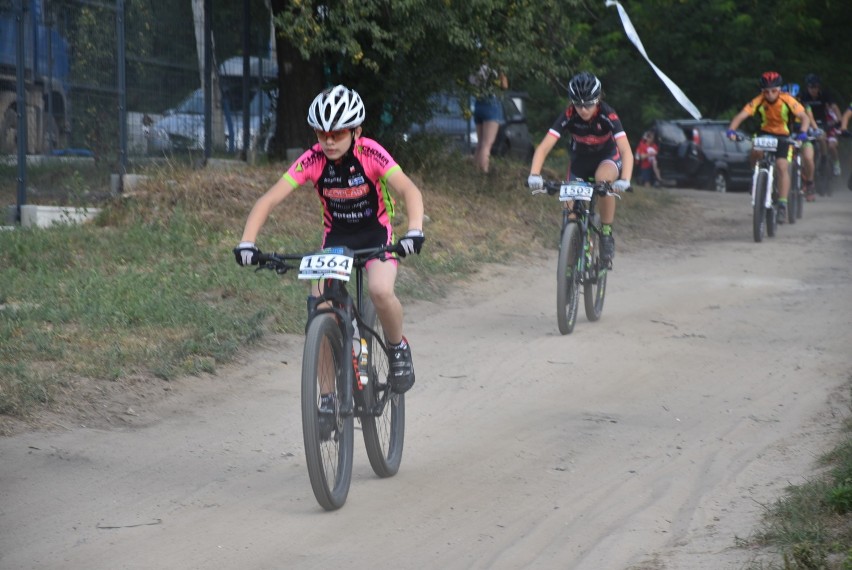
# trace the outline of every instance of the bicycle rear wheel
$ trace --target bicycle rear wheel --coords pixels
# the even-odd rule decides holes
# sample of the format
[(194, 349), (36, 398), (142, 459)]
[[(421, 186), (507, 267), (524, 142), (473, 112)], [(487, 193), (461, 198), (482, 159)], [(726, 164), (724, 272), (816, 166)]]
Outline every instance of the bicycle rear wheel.
[[(600, 234), (591, 227), (588, 236), (589, 253), (587, 257), (587, 269), (584, 284), (584, 297), (585, 313), (588, 320), (593, 322), (600, 319), (604, 303), (608, 270), (606, 266), (600, 259)], [(592, 224), (594, 228), (600, 228), (600, 218), (596, 213)]]
[[(345, 354), (342, 344), (342, 334), (334, 316), (330, 314), (321, 314), (312, 320), (307, 330), (303, 357), (301, 398), (302, 422), (307, 468), (314, 495), (321, 506), (328, 511), (340, 508), (346, 501), (351, 481), (354, 441), (354, 424), (352, 415), (344, 417), (338, 413), (342, 383), (350, 379), (344, 368), (352, 366), (349, 346)], [(333, 426), (322, 425), (319, 410), (320, 396), (328, 389), (332, 389), (338, 403), (335, 410)]]
[(766, 228), (766, 193), (770, 190), (768, 189), (769, 175), (764, 169), (757, 173), (756, 191), (754, 197), (754, 206), (752, 214), (752, 228), (754, 235), (754, 241), (759, 243), (763, 241), (763, 233)]
[(814, 181), (817, 194), (821, 196), (830, 195), (830, 173), (829, 171), (830, 167), (828, 157), (817, 150), (818, 154), (815, 159), (815, 166)]
[(803, 209), (806, 198), (804, 191), (801, 187), (797, 190), (797, 198), (795, 211), (795, 215), (796, 219), (801, 219), (803, 216)]
[(365, 294), (365, 298), (362, 305), (362, 318), (367, 326), (378, 332), (378, 338), (367, 331), (363, 331), (368, 347), (368, 366), (369, 382), (364, 388), (364, 398), (367, 409), (365, 414), (360, 418), (366, 451), (373, 470), (380, 477), (389, 477), (396, 474), (400, 466), (403, 451), (405, 427), (405, 399), (403, 394), (397, 394), (391, 391), (387, 380), (389, 372), (389, 362), (387, 354), (378, 340), (384, 337), (383, 329), (369, 296)]
[(567, 224), (564, 229), (558, 255), (557, 274), (557, 320), (560, 333), (564, 335), (572, 332), (576, 321), (579, 295), (579, 281), (578, 262), (581, 249), (580, 240), (580, 231), (577, 223), (573, 222)]
[(796, 212), (801, 198), (798, 186), (799, 185), (792, 181), (790, 187), (788, 194), (787, 212), (786, 212), (788, 224), (796, 224)]
[(777, 210), (774, 206), (765, 210), (766, 222), (766, 235), (769, 237), (775, 237), (776, 233), (777, 225)]

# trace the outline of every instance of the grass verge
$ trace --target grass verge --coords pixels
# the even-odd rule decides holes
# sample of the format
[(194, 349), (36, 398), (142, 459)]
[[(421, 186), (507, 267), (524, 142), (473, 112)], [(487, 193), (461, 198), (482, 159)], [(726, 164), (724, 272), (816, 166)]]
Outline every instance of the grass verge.
[(837, 446), (818, 459), (820, 473), (803, 485), (791, 486), (786, 489), (784, 496), (767, 506), (762, 525), (749, 540), (741, 541), (741, 547), (758, 548), (776, 553), (772, 561), (756, 563), (749, 568), (753, 570), (852, 570), (852, 418), (846, 418)]
[[(103, 211), (94, 223), (41, 229), (22, 229), (0, 233), (0, 395), (0, 413), (22, 418), (35, 406), (50, 406), (56, 393), (73, 394), (75, 382), (82, 378), (104, 381), (160, 379), (169, 380), (181, 375), (211, 372), (268, 332), (299, 332), (303, 329), (305, 288), (296, 279), (282, 278), (270, 272), (255, 273), (234, 264), (232, 252), (252, 203), (281, 175), (282, 164), (226, 170), (178, 168), (171, 165), (148, 170), (149, 181), (138, 191), (97, 204)], [(524, 188), (527, 165), (496, 160), (491, 175), (478, 175), (466, 158), (426, 151), (417, 155), (418, 171), (410, 173), (424, 192), (428, 220), (424, 253), (403, 262), (397, 288), (403, 299), (438, 298), (456, 281), (472, 275), (482, 263), (506, 261), (533, 248), (555, 246), (559, 219), (558, 201), (546, 196), (531, 197)], [(263, 250), (310, 250), (320, 242), (320, 207), (312, 189), (306, 187), (294, 193), (270, 218), (258, 243)], [(666, 193), (637, 193), (624, 200), (618, 216), (623, 238), (651, 212), (662, 210), (670, 199)], [(400, 207), (396, 227), (406, 229), (404, 207)], [(36, 179), (57, 177), (54, 166)]]
[[(102, 383), (152, 383), (215, 370), (270, 333), (303, 331), (305, 287), (296, 280), (236, 267), (231, 253), (252, 203), (281, 175), (283, 164), (223, 171), (197, 170), (171, 165), (142, 172), (151, 178), (139, 191), (99, 204), (103, 211), (93, 224), (0, 232), (0, 416), (23, 418), (35, 410), (52, 409), (58, 396), (74, 399), (81, 379)], [(402, 263), (397, 287), (402, 299), (438, 299), (459, 280), (475, 274), (482, 263), (520, 260), (530, 249), (555, 248), (560, 217), (558, 201), (548, 196), (531, 197), (524, 188), (528, 165), (495, 160), (489, 177), (475, 173), (470, 162), (461, 157), (414, 151), (411, 156), (397, 155), (423, 191), (429, 220), (423, 253)], [(852, 423), (847, 422), (841, 444), (822, 459), (825, 475), (804, 486), (789, 488), (787, 496), (767, 508), (765, 527), (741, 545), (778, 551), (777, 562), (765, 563), (760, 569), (852, 569)], [(311, 250), (320, 240), (320, 208), (311, 188), (296, 191), (269, 219), (258, 245), (265, 250)], [(638, 189), (618, 205), (617, 231), (619, 250), (629, 249), (636, 238), (655, 239), (654, 231), (676, 218), (693, 219), (671, 192)], [(75, 169), (71, 191), (77, 198), (98, 194), (86, 186), (88, 177)], [(63, 177), (51, 167), (32, 179), (45, 182)], [(14, 202), (14, 188), (0, 186), (0, 198)], [(550, 164), (560, 164), (559, 153), (554, 151)], [(545, 173), (556, 179), (564, 167)], [(397, 227), (405, 228), (404, 215), (398, 216)]]

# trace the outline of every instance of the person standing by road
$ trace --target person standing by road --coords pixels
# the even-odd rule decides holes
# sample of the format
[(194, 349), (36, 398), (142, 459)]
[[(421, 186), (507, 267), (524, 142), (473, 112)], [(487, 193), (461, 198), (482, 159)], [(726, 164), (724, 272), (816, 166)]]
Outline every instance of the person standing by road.
[[(603, 101), (602, 85), (599, 79), (590, 72), (582, 71), (570, 80), (568, 90), (570, 105), (555, 121), (535, 150), (528, 179), (528, 187), (532, 190), (539, 190), (544, 187), (541, 171), (547, 157), (563, 135), (570, 135), (571, 155), (569, 179), (578, 179), (610, 182), (615, 193), (629, 190), (634, 164), (633, 151), (621, 122), (615, 110)], [(614, 196), (603, 196), (598, 202), (602, 226), (601, 249), (601, 259), (609, 265), (615, 254), (615, 243), (612, 231), (616, 205)]]
[(778, 212), (778, 221), (786, 220), (786, 207), (791, 182), (788, 166), (788, 155), (791, 149), (787, 139), (791, 135), (790, 126), (793, 115), (800, 120), (800, 131), (795, 137), (800, 141), (807, 141), (810, 120), (802, 104), (788, 93), (782, 93), (783, 80), (780, 74), (774, 71), (767, 71), (761, 75), (759, 82), (761, 94), (749, 101), (731, 121), (726, 134), (732, 141), (737, 139), (736, 130), (746, 118), (759, 114), (761, 118), (760, 134), (773, 136), (778, 139), (775, 174), (778, 184), (779, 203)]
[(473, 116), (477, 135), (477, 143), (474, 154), (474, 163), (482, 173), (488, 173), (490, 166), (490, 156), (499, 131), (500, 126), (505, 120), (502, 104), (498, 95), (499, 90), (504, 90), (508, 88), (508, 79), (504, 73), (496, 71), (484, 64), (477, 73), (470, 76), (469, 81), (475, 87), (477, 95), (475, 100)]
[(657, 161), (657, 156), (659, 152), (659, 148), (656, 142), (656, 136), (654, 130), (648, 130), (644, 134), (636, 149), (636, 158), (639, 163), (639, 181), (641, 185), (646, 186), (651, 185), (658, 186), (662, 183), (662, 179)]

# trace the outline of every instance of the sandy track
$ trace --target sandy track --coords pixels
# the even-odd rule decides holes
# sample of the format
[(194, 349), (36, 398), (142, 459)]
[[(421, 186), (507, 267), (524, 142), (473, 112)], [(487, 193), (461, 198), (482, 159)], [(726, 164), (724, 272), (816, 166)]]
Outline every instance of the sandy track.
[(73, 425), (58, 431), (25, 433), (0, 440), (0, 568), (240, 568), (433, 568), (712, 569), (741, 567), (752, 554), (734, 548), (735, 538), (751, 534), (763, 509), (787, 484), (803, 481), (847, 411), (840, 390), (852, 373), (852, 191), (807, 205), (804, 219), (761, 244), (752, 243), (748, 198), (742, 194), (676, 191), (700, 206), (704, 220), (691, 220), (699, 237), (675, 245), (643, 239), (620, 245), (601, 322), (590, 323), (581, 316), (572, 335), (559, 336), (555, 319), (555, 252), (545, 252), (522, 265), (489, 267), (445, 301), (410, 305), (407, 320), (419, 380), (408, 398), (406, 448), (399, 475), (383, 481), (373, 475), (358, 437), (352, 486), (346, 506), (336, 513), (324, 513), (313, 498), (304, 465), (298, 395), (301, 337), (279, 336), (241, 365), (223, 369), (217, 377), (176, 382), (173, 397), (135, 410), (129, 426), (108, 429)]

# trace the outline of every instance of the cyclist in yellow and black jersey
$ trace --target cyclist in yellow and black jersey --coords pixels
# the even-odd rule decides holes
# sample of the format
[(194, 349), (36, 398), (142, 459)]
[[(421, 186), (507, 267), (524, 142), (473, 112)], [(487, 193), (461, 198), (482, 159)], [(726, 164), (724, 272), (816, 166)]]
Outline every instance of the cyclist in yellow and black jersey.
[(801, 103), (789, 94), (781, 91), (783, 80), (780, 74), (774, 71), (767, 71), (761, 75), (759, 82), (762, 93), (750, 101), (732, 120), (728, 127), (727, 136), (732, 139), (737, 138), (736, 130), (744, 120), (751, 116), (760, 115), (760, 134), (778, 137), (778, 144), (776, 156), (776, 172), (779, 200), (778, 217), (783, 220), (786, 216), (786, 207), (790, 184), (790, 178), (788, 170), (788, 161), (791, 150), (788, 138), (791, 134), (790, 125), (793, 115), (801, 120), (800, 131), (795, 137), (802, 142), (808, 139), (807, 131), (810, 125), (810, 119)]

